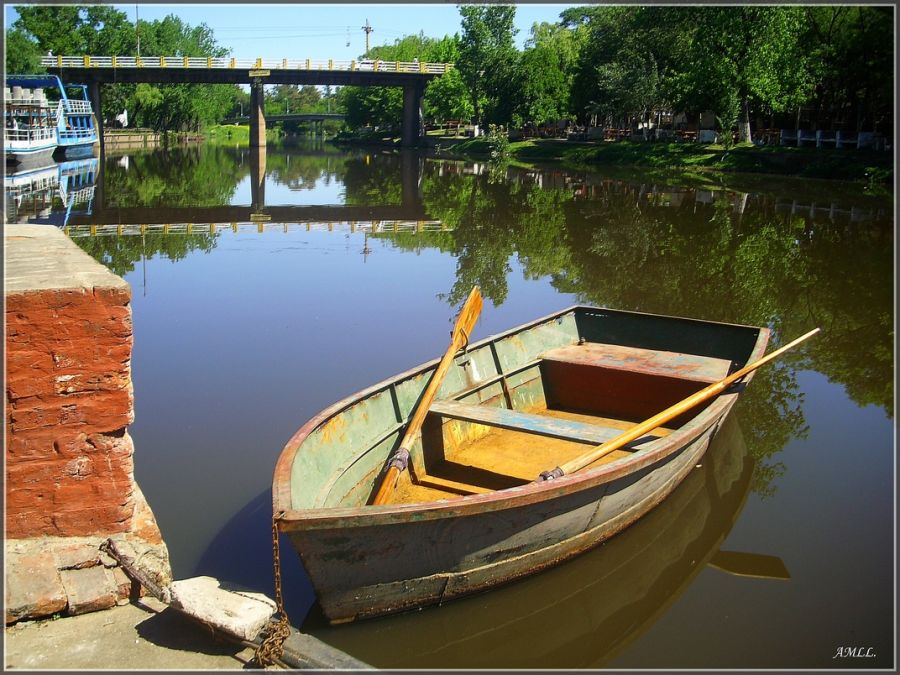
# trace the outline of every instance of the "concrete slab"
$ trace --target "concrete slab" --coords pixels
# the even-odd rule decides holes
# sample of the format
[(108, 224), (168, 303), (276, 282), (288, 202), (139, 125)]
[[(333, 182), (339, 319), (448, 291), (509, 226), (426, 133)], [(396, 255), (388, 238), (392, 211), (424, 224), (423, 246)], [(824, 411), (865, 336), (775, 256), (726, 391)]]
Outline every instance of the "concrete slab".
[[(92, 288), (128, 288), (128, 284), (79, 248), (58, 228), (46, 225), (7, 224), (4, 233), (6, 256), (5, 283), (5, 294), (37, 291), (51, 289)], [(13, 241), (16, 245), (10, 246)]]
[(276, 603), (261, 593), (236, 592), (221, 588), (219, 580), (206, 576), (183, 580), (174, 581), (169, 587), (172, 606), (218, 630), (224, 631), (242, 640), (252, 641), (258, 636), (276, 610)]
[(72, 670), (199, 670), (244, 669), (253, 656), (253, 649), (213, 637), (208, 629), (152, 598), (144, 598), (134, 603), (98, 612), (52, 620), (21, 622), (5, 629), (5, 669)]

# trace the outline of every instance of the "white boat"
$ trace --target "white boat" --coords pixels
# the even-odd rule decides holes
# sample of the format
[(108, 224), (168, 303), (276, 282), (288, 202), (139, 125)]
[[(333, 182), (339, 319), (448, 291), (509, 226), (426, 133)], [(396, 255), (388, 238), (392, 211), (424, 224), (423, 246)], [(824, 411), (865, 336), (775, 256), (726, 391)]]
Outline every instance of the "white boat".
[(5, 105), (4, 144), (7, 164), (37, 166), (45, 163), (54, 153), (58, 145), (57, 124), (57, 116), (58, 104), (51, 104), (47, 99), (42, 88), (24, 88), (18, 85), (14, 85), (11, 92), (5, 91)]
[[(70, 158), (92, 154), (94, 144), (100, 142), (92, 108), (85, 85), (64, 85), (58, 77), (53, 75), (24, 75), (6, 77), (4, 142), (7, 165), (39, 166), (52, 155)], [(74, 97), (69, 97), (67, 89), (77, 88), (78, 94)]]

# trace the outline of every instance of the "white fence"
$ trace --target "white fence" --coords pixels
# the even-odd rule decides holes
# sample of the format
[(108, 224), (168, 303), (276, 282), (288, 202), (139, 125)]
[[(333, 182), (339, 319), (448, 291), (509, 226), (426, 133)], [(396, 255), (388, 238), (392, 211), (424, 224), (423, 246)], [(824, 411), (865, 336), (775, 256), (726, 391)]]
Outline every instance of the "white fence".
[(237, 59), (229, 57), (197, 57), (175, 56), (141, 57), (107, 56), (44, 56), (41, 64), (47, 67), (70, 68), (163, 68), (281, 70), (356, 71), (398, 73), (443, 74), (453, 68), (453, 64), (443, 63), (410, 62), (375, 60), (368, 59), (347, 61), (300, 59)]

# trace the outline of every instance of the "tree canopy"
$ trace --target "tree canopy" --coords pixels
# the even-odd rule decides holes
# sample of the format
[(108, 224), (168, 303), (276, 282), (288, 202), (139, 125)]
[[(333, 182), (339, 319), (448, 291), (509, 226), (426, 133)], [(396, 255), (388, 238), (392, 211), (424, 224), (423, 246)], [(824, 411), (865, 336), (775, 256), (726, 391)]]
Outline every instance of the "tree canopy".
[[(7, 39), (13, 39), (16, 49), (12, 60), (7, 49), (7, 73), (34, 72), (35, 57), (49, 52), (56, 54), (136, 55), (139, 35), (141, 55), (204, 56), (225, 56), (229, 52), (218, 45), (211, 29), (204, 24), (191, 26), (173, 14), (156, 21), (140, 21), (136, 27), (121, 10), (105, 5), (65, 6), (32, 5), (15, 7), (19, 16), (7, 33)], [(115, 84), (104, 87), (103, 110), (99, 112), (106, 119), (111, 119), (124, 109), (128, 109), (130, 124), (161, 130), (179, 130), (196, 129), (220, 121), (229, 113), (240, 89), (231, 85), (191, 85)]]
[[(583, 124), (636, 126), (651, 120), (653, 113), (686, 113), (694, 121), (702, 111), (712, 111), (724, 127), (738, 126), (742, 140), (751, 140), (753, 125), (893, 132), (893, 7), (856, 5), (736, 5), (700, 6), (589, 5), (563, 9), (555, 23), (535, 24), (521, 51), (515, 46), (515, 5), (459, 5), (461, 32), (439, 38), (410, 35), (371, 49), (368, 57), (390, 61), (452, 62), (456, 67), (427, 85), (424, 114), (430, 120), (467, 120), (483, 125), (542, 124), (572, 118)], [(134, 55), (139, 36), (142, 54), (225, 56), (208, 25), (189, 26), (175, 15), (134, 26), (123, 12), (109, 5), (18, 6), (19, 17), (7, 31), (7, 73), (38, 72), (41, 54)], [(246, 97), (238, 86), (113, 85), (106, 88), (103, 114), (108, 120), (126, 106), (134, 123), (161, 129), (198, 128), (236, 112)], [(402, 115), (402, 90), (398, 87), (343, 87), (330, 96), (320, 88), (279, 87), (268, 95), (271, 112), (323, 108), (344, 112), (351, 127), (396, 128)]]

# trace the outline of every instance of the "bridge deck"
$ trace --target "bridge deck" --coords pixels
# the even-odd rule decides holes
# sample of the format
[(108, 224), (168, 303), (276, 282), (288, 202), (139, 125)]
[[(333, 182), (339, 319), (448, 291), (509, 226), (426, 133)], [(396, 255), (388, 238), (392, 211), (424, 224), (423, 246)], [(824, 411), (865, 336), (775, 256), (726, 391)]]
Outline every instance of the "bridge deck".
[(44, 56), (41, 62), (50, 72), (60, 75), (66, 81), (113, 83), (124, 82), (246, 83), (259, 78), (270, 84), (314, 84), (398, 86), (426, 81), (444, 74), (453, 68), (453, 64), (372, 60), (346, 61), (301, 59), (239, 59), (231, 58), (158, 56), (154, 57), (82, 56), (59, 56)]

